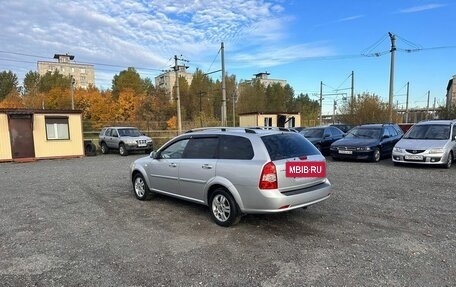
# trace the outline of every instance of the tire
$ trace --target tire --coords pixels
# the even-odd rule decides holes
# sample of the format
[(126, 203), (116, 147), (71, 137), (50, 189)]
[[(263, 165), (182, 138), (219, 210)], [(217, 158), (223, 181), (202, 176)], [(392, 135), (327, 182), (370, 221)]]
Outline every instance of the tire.
[(88, 156), (95, 156), (96, 154), (96, 148), (95, 143), (94, 145), (91, 141), (90, 143), (86, 143), (85, 146), (85, 155)]
[(379, 148), (375, 148), (372, 156), (372, 161), (375, 162), (379, 162), (381, 158), (381, 153)]
[(450, 169), (452, 165), (453, 161), (453, 155), (451, 151), (448, 156), (448, 158), (446, 164), (444, 166), (445, 168)]
[(101, 150), (102, 154), (107, 154), (109, 153), (109, 149), (106, 144), (107, 143), (102, 142), (101, 145)]
[(340, 158), (338, 157), (332, 156), (332, 160), (335, 161), (340, 161)]
[(149, 200), (155, 196), (155, 193), (151, 191), (150, 190), (144, 178), (141, 173), (136, 173), (133, 178), (133, 188), (136, 198), (140, 200)]
[(146, 149), (145, 152), (145, 154), (150, 154), (152, 151), (152, 149)]
[(240, 220), (241, 214), (238, 206), (232, 195), (223, 188), (217, 188), (212, 194), (209, 201), (210, 215), (214, 222), (219, 225), (224, 227), (228, 227), (237, 224)]
[(122, 156), (126, 156), (128, 155), (128, 151), (125, 146), (125, 145), (121, 143), (119, 146), (119, 154)]

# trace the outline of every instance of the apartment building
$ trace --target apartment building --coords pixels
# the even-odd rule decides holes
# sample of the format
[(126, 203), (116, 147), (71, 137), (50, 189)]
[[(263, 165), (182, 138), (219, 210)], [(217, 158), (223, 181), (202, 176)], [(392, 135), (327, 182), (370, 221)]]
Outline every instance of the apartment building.
[(74, 62), (74, 55), (64, 54), (55, 54), (53, 58), (57, 60), (57, 62), (47, 61), (37, 61), (37, 69), (39, 74), (42, 75), (46, 74), (48, 72), (52, 72), (57, 71), (61, 74), (65, 75), (72, 76), (74, 80), (74, 88), (87, 88), (95, 83), (95, 77), (94, 66), (89, 64), (80, 64)]
[[(176, 83), (176, 71), (172, 70), (170, 70), (163, 73), (156, 77), (155, 78), (155, 87), (158, 88), (164, 89), (169, 97), (170, 101), (174, 99), (173, 93), (173, 89)], [(180, 65), (179, 67), (178, 65), (178, 73), (179, 77), (184, 77), (186, 81), (187, 81), (189, 85), (191, 84), (193, 77), (193, 75), (186, 70), (188, 67), (184, 65)]]
[(250, 81), (247, 82), (252, 82), (256, 80), (259, 80), (261, 84), (262, 84), (266, 87), (270, 85), (278, 83), (279, 84), (283, 87), (287, 84), (287, 82), (286, 80), (274, 79), (269, 79), (269, 77), (270, 73), (266, 72), (262, 72), (260, 73), (254, 74), (255, 78), (254, 78)]
[(449, 109), (453, 108), (456, 104), (456, 75), (452, 75), (454, 76), (449, 80), (447, 87), (446, 101), (446, 105), (447, 109)]

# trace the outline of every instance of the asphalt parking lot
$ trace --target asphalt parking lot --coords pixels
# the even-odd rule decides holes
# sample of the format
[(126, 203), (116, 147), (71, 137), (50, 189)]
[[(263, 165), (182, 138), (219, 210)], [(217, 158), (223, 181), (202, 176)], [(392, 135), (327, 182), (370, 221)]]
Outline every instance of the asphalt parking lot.
[(163, 197), (146, 202), (139, 201), (133, 196), (128, 169), (130, 162), (144, 155), (131, 155), (123, 158), (115, 153), (77, 159), (39, 161), (30, 163), (0, 163), (0, 241), (0, 286), (296, 286), (456, 286), (456, 235), (455, 212), (456, 186), (455, 182), (456, 166), (449, 169), (417, 167), (395, 167), (388, 158), (378, 163), (352, 162), (334, 162), (328, 157), (328, 176), (333, 185), (334, 194), (330, 199), (308, 208), (276, 215), (250, 215), (243, 217), (238, 225), (230, 228), (219, 227), (211, 221), (206, 207)]

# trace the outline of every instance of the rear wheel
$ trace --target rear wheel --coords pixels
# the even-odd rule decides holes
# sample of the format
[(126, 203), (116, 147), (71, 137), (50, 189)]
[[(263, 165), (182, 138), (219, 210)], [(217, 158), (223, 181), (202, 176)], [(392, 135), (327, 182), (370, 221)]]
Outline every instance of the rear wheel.
[(125, 146), (124, 144), (120, 144), (119, 147), (119, 152), (121, 156), (126, 156), (128, 155), (128, 151)]
[(240, 220), (241, 215), (237, 204), (232, 195), (223, 188), (217, 188), (212, 194), (209, 202), (210, 214), (215, 223), (219, 225), (224, 227), (228, 227), (237, 224)]

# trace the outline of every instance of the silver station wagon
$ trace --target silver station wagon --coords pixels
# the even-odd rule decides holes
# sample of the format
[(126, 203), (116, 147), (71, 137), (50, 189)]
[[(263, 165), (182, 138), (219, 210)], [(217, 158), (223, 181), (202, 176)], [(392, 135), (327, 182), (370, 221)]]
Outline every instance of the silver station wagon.
[(138, 159), (131, 164), (131, 178), (135, 195), (140, 200), (148, 200), (158, 193), (209, 206), (211, 218), (219, 225), (228, 226), (238, 223), (243, 214), (256, 213), (277, 213), (306, 207), (329, 198), (331, 194), (331, 185), (326, 175), (326, 162), (324, 156), (306, 139), (302, 135), (292, 132), (243, 128), (207, 128), (188, 132), (174, 138), (146, 157)]
[(411, 127), (403, 137), (394, 147), (392, 155), (392, 160), (395, 165), (404, 163), (413, 164), (440, 165), (447, 168), (450, 168), (455, 158), (456, 152), (456, 120), (431, 120), (418, 123)]

